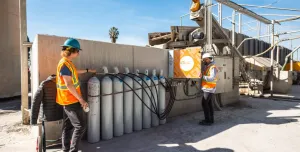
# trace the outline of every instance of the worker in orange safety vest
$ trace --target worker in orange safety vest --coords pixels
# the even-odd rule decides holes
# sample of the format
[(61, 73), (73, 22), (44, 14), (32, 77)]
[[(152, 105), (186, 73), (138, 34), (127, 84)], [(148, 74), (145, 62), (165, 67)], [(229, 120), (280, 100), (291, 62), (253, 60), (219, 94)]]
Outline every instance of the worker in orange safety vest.
[[(72, 59), (77, 58), (81, 49), (78, 40), (72, 38), (68, 38), (62, 46), (62, 50), (61, 54), (62, 58), (59, 62), (57, 68), (57, 74), (56, 81), (57, 91), (56, 102), (63, 106), (64, 112), (63, 121), (62, 144), (62, 150), (65, 152), (77, 152), (79, 143), (86, 129), (86, 124), (85, 126), (82, 111), (84, 109), (88, 109), (88, 104), (82, 97), (80, 87), (80, 83), (78, 78), (78, 74), (81, 73), (89, 72), (89, 70), (76, 70), (76, 66), (72, 63)], [(94, 70), (90, 70), (90, 72), (97, 72)]]
[(202, 57), (203, 62), (205, 66), (203, 73), (200, 74), (200, 78), (202, 78), (202, 88), (203, 94), (202, 103), (202, 107), (204, 112), (205, 120), (199, 122), (200, 125), (212, 125), (214, 122), (214, 117), (213, 100), (214, 94), (216, 90), (217, 76), (217, 68), (213, 60), (213, 56), (209, 53), (205, 53)]

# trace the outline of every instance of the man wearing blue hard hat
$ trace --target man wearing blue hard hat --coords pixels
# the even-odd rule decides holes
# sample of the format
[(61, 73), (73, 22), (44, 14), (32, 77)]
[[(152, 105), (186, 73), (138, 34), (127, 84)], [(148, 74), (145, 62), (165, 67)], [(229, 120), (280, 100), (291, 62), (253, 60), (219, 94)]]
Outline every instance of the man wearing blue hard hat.
[[(56, 80), (57, 92), (56, 101), (58, 104), (63, 106), (64, 111), (62, 141), (62, 150), (65, 152), (77, 152), (79, 143), (86, 129), (82, 115), (82, 110), (88, 111), (88, 103), (83, 99), (80, 88), (80, 83), (77, 75), (86, 71), (80, 70), (77, 70), (75, 66), (72, 62), (72, 60), (78, 57), (81, 49), (78, 40), (72, 38), (68, 38), (62, 46), (62, 50), (61, 54), (62, 58), (59, 63), (57, 67)], [(89, 70), (92, 72), (97, 72), (94, 70)], [(89, 72), (87, 68), (86, 72)], [(73, 128), (74, 130), (72, 134)]]

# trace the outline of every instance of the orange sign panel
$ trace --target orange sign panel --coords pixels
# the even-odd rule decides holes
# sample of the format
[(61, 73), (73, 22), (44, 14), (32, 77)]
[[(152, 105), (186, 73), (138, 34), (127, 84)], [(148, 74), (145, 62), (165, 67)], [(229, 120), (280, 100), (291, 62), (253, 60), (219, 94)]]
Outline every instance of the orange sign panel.
[(199, 77), (201, 70), (201, 49), (197, 47), (193, 47), (195, 48), (189, 48), (178, 50), (174, 50), (174, 78), (199, 78)]

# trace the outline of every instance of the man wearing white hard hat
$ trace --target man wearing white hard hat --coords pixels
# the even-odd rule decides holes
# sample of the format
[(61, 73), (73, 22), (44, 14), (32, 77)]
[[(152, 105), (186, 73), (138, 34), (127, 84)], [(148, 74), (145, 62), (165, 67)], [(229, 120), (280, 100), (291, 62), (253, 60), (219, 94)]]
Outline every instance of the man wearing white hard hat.
[(205, 119), (205, 120), (199, 122), (200, 125), (212, 125), (214, 122), (214, 118), (213, 101), (212, 101), (214, 93), (215, 93), (216, 89), (217, 77), (216, 78), (217, 72), (217, 68), (213, 60), (213, 56), (209, 53), (205, 53), (202, 57), (202, 60), (205, 66), (203, 73), (201, 73), (199, 77), (202, 78), (202, 84), (201, 82), (203, 92), (202, 105), (204, 113)]

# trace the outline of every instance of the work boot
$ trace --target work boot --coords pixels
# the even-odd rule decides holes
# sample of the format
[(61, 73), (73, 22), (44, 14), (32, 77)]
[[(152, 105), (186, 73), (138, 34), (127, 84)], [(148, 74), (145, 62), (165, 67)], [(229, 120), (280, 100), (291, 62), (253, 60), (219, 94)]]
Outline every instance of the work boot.
[(205, 120), (203, 120), (199, 122), (199, 125), (203, 125), (208, 126), (212, 125), (212, 123)]

